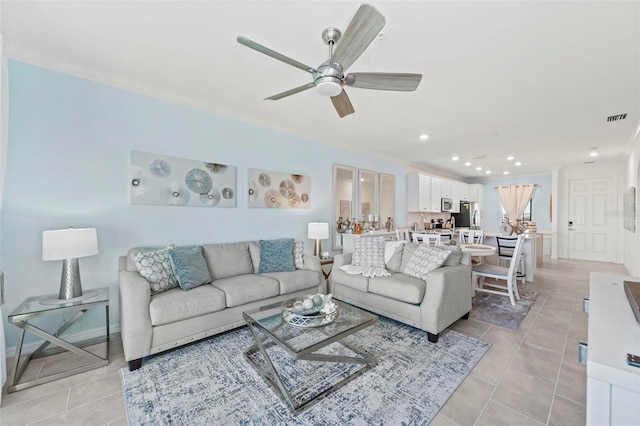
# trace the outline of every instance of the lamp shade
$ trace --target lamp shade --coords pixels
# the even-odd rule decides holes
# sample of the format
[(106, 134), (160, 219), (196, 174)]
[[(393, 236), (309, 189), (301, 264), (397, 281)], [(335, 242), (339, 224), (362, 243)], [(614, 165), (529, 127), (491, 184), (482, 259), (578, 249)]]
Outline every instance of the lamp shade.
[(329, 228), (328, 223), (322, 223), (317, 222), (313, 223), (308, 223), (308, 238), (316, 240), (320, 239), (320, 240), (329, 238)]
[(45, 231), (43, 232), (42, 251), (42, 260), (46, 261), (70, 259), (90, 256), (98, 254), (97, 234), (95, 228), (85, 228), (81, 229), (69, 228), (70, 229)]

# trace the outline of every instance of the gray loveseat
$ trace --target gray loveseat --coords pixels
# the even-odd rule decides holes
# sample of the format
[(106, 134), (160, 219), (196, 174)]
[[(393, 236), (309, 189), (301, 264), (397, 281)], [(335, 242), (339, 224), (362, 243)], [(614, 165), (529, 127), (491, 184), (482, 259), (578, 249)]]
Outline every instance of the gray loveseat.
[(119, 259), (120, 320), (124, 354), (131, 371), (141, 367), (143, 357), (196, 341), (244, 325), (242, 312), (255, 311), (278, 304), (285, 300), (317, 292), (326, 294), (326, 282), (321, 272), (320, 259), (311, 255), (303, 254), (304, 269), (297, 269), (292, 272), (275, 272), (258, 274), (260, 259), (260, 243), (256, 241), (202, 245), (202, 252), (212, 281), (186, 291), (179, 287), (174, 288), (152, 295), (149, 283), (137, 270), (132, 256), (140, 249), (131, 249), (127, 255)]
[(468, 253), (462, 253), (459, 248), (446, 259), (444, 265), (428, 273), (426, 281), (403, 274), (411, 257), (417, 248), (416, 244), (407, 242), (399, 247), (384, 266), (391, 275), (368, 278), (362, 275), (349, 274), (339, 268), (351, 263), (352, 253), (335, 256), (332, 270), (329, 280), (329, 291), (335, 298), (421, 329), (427, 332), (429, 341), (436, 343), (441, 332), (460, 318), (467, 318), (472, 306), (473, 291), (471, 277), (471, 260)]

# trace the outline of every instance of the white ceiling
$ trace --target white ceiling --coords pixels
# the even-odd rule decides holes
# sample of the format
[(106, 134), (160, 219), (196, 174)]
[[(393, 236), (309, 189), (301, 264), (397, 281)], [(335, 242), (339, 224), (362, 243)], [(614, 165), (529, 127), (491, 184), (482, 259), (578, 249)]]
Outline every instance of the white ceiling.
[[(333, 26), (344, 31), (361, 2), (333, 1), (230, 1), (134, 1), (124, 2), (102, 1), (3, 1), (0, 5), (6, 56), (145, 92), (159, 94), (267, 127), (275, 128), (323, 143), (342, 146), (406, 164), (468, 178), (491, 176), (544, 173), (559, 167), (594, 160), (588, 156), (590, 148), (598, 147), (597, 162), (623, 159), (629, 142), (638, 128), (640, 107), (640, 2), (566, 2), (400, 1), (370, 2), (387, 18), (382, 37), (376, 39), (348, 71), (423, 73), (423, 79), (416, 92), (390, 92), (347, 88), (356, 112), (340, 120), (329, 100), (310, 90), (274, 102), (262, 99), (311, 81), (311, 75), (238, 44), (235, 38), (240, 34), (303, 63), (316, 67), (328, 58), (328, 49), (321, 39), (322, 29)], [(626, 120), (607, 123), (606, 116), (628, 113)], [(505, 158), (510, 154), (523, 163), (519, 168)], [(425, 143), (417, 138), (422, 132), (431, 135)], [(464, 160), (471, 160), (474, 166), (464, 167)]]

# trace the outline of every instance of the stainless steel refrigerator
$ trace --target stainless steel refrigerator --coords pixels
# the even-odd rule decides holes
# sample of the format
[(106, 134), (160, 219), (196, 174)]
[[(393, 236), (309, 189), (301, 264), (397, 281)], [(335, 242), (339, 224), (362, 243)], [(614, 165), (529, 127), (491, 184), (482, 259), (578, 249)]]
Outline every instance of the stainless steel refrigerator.
[(461, 227), (465, 227), (473, 229), (477, 229), (479, 226), (479, 213), (477, 203), (472, 202), (460, 201), (460, 213), (452, 213), (452, 218), (454, 219), (456, 228)]

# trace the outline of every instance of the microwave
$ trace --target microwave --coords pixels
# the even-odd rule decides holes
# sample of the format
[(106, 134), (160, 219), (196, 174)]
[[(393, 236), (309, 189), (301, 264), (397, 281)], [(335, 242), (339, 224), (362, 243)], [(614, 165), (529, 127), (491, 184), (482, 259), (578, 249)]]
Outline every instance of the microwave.
[(449, 198), (442, 198), (441, 201), (441, 211), (444, 212), (452, 211), (454, 210), (453, 205), (453, 200)]

